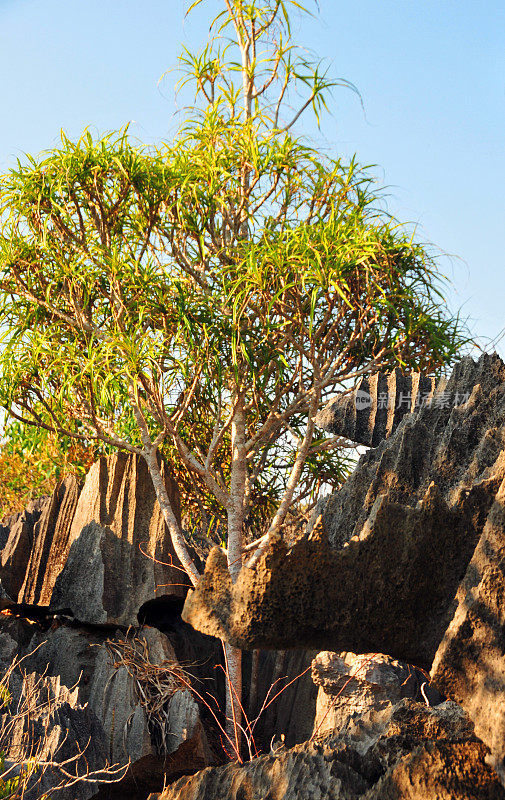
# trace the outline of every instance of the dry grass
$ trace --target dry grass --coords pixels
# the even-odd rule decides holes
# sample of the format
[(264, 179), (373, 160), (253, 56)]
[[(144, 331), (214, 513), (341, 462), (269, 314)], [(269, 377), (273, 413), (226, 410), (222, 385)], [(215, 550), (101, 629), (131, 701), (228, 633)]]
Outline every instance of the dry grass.
[(107, 640), (105, 644), (114, 669), (125, 668), (132, 680), (138, 704), (144, 709), (152, 732), (162, 753), (168, 752), (167, 743), (167, 735), (169, 735), (168, 718), (170, 702), (175, 693), (180, 690), (191, 690), (191, 677), (176, 660), (167, 659), (155, 665), (150, 661), (148, 645), (144, 639), (136, 635), (131, 637), (127, 636), (122, 640)]

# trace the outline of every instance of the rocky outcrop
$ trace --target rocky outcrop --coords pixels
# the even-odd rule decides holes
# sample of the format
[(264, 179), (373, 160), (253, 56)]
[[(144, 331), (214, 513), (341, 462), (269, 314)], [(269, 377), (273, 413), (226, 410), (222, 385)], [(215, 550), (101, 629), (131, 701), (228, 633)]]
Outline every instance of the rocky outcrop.
[[(426, 377), (414, 372), (405, 374), (398, 368), (388, 374), (379, 373), (369, 376), (364, 376), (354, 390), (336, 397), (316, 416), (316, 424), (328, 432), (348, 439), (358, 444), (375, 447), (384, 439), (389, 437), (394, 433), (405, 414), (414, 413), (424, 406), (442, 404), (449, 405), (451, 401), (444, 393), (446, 381), (441, 381), (435, 394), (436, 382), (434, 378)], [(458, 397), (456, 405), (464, 399)]]
[(49, 606), (55, 580), (63, 568), (68, 551), (70, 532), (81, 490), (81, 484), (73, 475), (60, 482), (43, 508), (42, 513), (33, 529), (33, 538), (22, 584), (16, 596), (19, 603)]
[(150, 800), (241, 800), (263, 800), (268, 797), (290, 800), (359, 800), (492, 800), (503, 800), (505, 792), (493, 770), (485, 763), (486, 747), (473, 736), (471, 724), (457, 705), (448, 701), (432, 709), (407, 699), (378, 711), (373, 710), (349, 724), (343, 733), (324, 736), (288, 750), (278, 749), (275, 754), (265, 755), (244, 765), (234, 764), (204, 770), (189, 778), (183, 778), (169, 786), (161, 795), (152, 795)]
[(393, 435), (362, 456), (355, 470), (342, 489), (328, 499), (318, 525), (291, 547), (281, 540), (273, 541), (253, 570), (244, 567), (232, 587), (222, 552), (215, 548), (209, 556), (203, 578), (187, 600), (182, 617), (203, 632), (220, 637), (247, 649), (258, 647), (302, 647), (362, 653), (381, 652), (428, 669), (455, 611), (454, 597), (472, 557), (505, 476), (505, 366), (498, 356), (483, 355), (477, 363), (466, 358), (456, 367), (446, 387), (448, 397), (469, 395), (467, 401), (457, 405), (432, 404), (404, 417)]
[(363, 715), (372, 710), (378, 710), (397, 703), (405, 697), (432, 705), (439, 704), (443, 700), (439, 692), (430, 685), (429, 676), (408, 664), (397, 661), (384, 654), (368, 654), (358, 655), (351, 653), (338, 654), (326, 651), (318, 654), (312, 662), (312, 679), (319, 688), (313, 734), (320, 736), (330, 732), (343, 730), (350, 720)]
[(34, 528), (50, 499), (43, 497), (29, 502), (24, 511), (18, 514), (14, 514), (4, 519), (0, 527), (0, 580), (5, 590), (10, 597), (17, 600), (21, 588), (24, 582), (34, 540)]
[(503, 480), (487, 518), (482, 536), (456, 595), (456, 611), (436, 654), (432, 669), (432, 679), (440, 689), (463, 706), (474, 722), (477, 735), (488, 745), (492, 753), (492, 762), (505, 784), (505, 537), (505, 480)]
[[(180, 617), (189, 582), (179, 572), (144, 461), (124, 453), (98, 461), (82, 486), (72, 477), (60, 484), (51, 497), (0, 525), (0, 676), (14, 657), (25, 657), (24, 668), (68, 693), (70, 712), (52, 727), (67, 725), (78, 743), (85, 734), (82, 712), (89, 714), (111, 762), (132, 762), (124, 780), (97, 793), (97, 800), (141, 799), (170, 781), (163, 800), (201, 798), (227, 800), (337, 798), (371, 800), (505, 798), (493, 765), (505, 786), (505, 641), (505, 366), (498, 357), (483, 356), (476, 364), (469, 358), (457, 366), (446, 387), (396, 373), (364, 383), (350, 399), (340, 398), (325, 412), (328, 429), (371, 446), (346, 484), (323, 504), (319, 518), (296, 540), (274, 539), (253, 570), (245, 566), (232, 586), (223, 550), (213, 549), (198, 587), (190, 592)], [(288, 687), (255, 723), (255, 743), (264, 754), (245, 765), (210, 766), (223, 759), (222, 736), (208, 708), (189, 691), (195, 684), (201, 695), (214, 694), (213, 709), (225, 706), (220, 638), (250, 650), (243, 660), (244, 704), (251, 721), (262, 711), (264, 695)], [(438, 690), (462, 705), (443, 700), (425, 674), (429, 668)], [(177, 509), (177, 490), (166, 472), (166, 485)], [(378, 401), (383, 394), (396, 400), (383, 413)], [(366, 389), (377, 405), (360, 405)], [(427, 393), (433, 402), (416, 402)]]
[[(7, 521), (0, 530), (0, 579), (8, 596), (18, 603), (48, 607), (55, 611), (64, 611), (87, 623), (118, 625), (137, 625), (137, 612), (143, 604), (162, 594), (183, 598), (189, 583), (172, 548), (145, 462), (141, 457), (120, 453), (107, 458), (103, 457), (90, 469), (83, 486), (72, 476), (59, 484), (50, 498), (30, 504), (24, 513)], [(163, 465), (167, 489), (176, 513), (180, 514), (178, 489)]]
[(75, 701), (89, 709), (106, 744), (106, 755), (110, 763), (125, 764), (131, 760), (131, 767), (120, 784), (107, 787), (107, 798), (124, 798), (131, 791), (135, 796), (160, 788), (166, 779), (197, 770), (216, 761), (203, 726), (200, 709), (188, 688), (201, 676), (213, 675), (213, 664), (206, 670), (190, 664), (184, 672), (169, 638), (155, 628), (146, 627), (127, 636), (120, 631), (102, 630), (94, 626), (78, 626), (52, 619), (31, 621), (12, 615), (0, 618), (0, 676), (14, 657), (23, 658), (23, 668), (34, 674), (44, 674), (61, 682), (61, 686), (72, 687)]
[(70, 690), (62, 685), (59, 678), (43, 676), (33, 673), (26, 674), (17, 667), (3, 683), (10, 693), (10, 699), (0, 712), (0, 751), (4, 752), (9, 777), (22, 774), (22, 765), (33, 759), (39, 766), (27, 780), (23, 796), (28, 800), (34, 800), (56, 790), (60, 800), (87, 800), (96, 794), (98, 783), (91, 778), (104, 780), (122, 775), (120, 770), (113, 775), (108, 774), (108, 750), (105, 734), (93, 712), (79, 703), (77, 688)]

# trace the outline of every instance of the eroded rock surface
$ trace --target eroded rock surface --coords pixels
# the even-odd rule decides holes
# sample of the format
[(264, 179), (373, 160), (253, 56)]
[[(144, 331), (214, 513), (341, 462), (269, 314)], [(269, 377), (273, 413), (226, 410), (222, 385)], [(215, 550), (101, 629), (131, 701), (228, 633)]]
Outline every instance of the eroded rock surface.
[(432, 669), (432, 679), (440, 689), (463, 706), (474, 722), (477, 735), (488, 745), (492, 752), (492, 762), (505, 784), (505, 553), (505, 479), (497, 493), (484, 527), (484, 531), (456, 596), (457, 606), (456, 611), (436, 654)]
[(25, 580), (26, 572), (34, 540), (34, 528), (46, 506), (49, 502), (49, 498), (43, 497), (29, 502), (25, 509), (20, 513), (11, 515), (3, 520), (0, 526), (0, 579), (6, 592), (13, 600), (17, 600), (20, 590)]
[(503, 800), (505, 793), (496, 774), (486, 763), (486, 747), (473, 735), (471, 723), (456, 704), (447, 701), (433, 709), (406, 699), (380, 711), (372, 711), (348, 725), (345, 733), (325, 736), (285, 751), (263, 756), (245, 765), (231, 764), (221, 767), (206, 769), (189, 778), (183, 778), (170, 786), (160, 795), (151, 795), (151, 800), (240, 800), (264, 800), (269, 797), (287, 800), (430, 800)]
[(329, 732), (339, 732), (352, 720), (372, 710), (378, 710), (397, 703), (404, 698), (409, 698), (434, 705), (443, 701), (440, 693), (430, 685), (428, 676), (411, 665), (393, 659), (383, 654), (364, 654), (320, 652), (312, 662), (312, 679), (319, 688), (313, 734), (320, 736)]
[[(40, 766), (29, 780), (27, 789), (23, 796), (28, 800), (36, 800), (44, 795), (57, 789), (57, 796), (63, 800), (87, 800), (97, 792), (98, 784), (91, 777), (107, 779), (108, 755), (107, 740), (104, 732), (92, 710), (80, 704), (77, 688), (70, 690), (61, 683), (58, 677), (41, 676), (37, 673), (24, 674), (16, 668), (6, 682), (10, 695), (10, 700), (0, 714), (0, 748), (5, 755), (7, 769), (12, 768), (11, 777), (19, 773), (17, 766), (32, 758), (38, 763), (51, 762), (52, 766)], [(87, 776), (91, 779), (70, 786), (72, 779)]]
[(414, 413), (422, 407), (431, 403), (443, 402), (441, 396), (445, 388), (445, 381), (441, 381), (437, 389), (439, 397), (435, 397), (436, 382), (434, 378), (425, 377), (415, 372), (405, 374), (398, 368), (389, 373), (379, 373), (369, 376), (364, 376), (354, 391), (335, 397), (316, 417), (316, 425), (333, 434), (344, 437), (358, 444), (375, 447), (384, 439), (392, 435), (399, 425), (405, 414)]
[(445, 389), (449, 398), (469, 396), (467, 401), (456, 405), (434, 404), (404, 417), (393, 435), (363, 455), (347, 483), (328, 499), (318, 525), (290, 548), (282, 541), (273, 541), (254, 570), (244, 567), (233, 587), (228, 575), (225, 557), (217, 547), (210, 553), (202, 580), (186, 601), (183, 617), (196, 628), (247, 649), (258, 647), (304, 647), (337, 651), (381, 652), (428, 669), (455, 611), (454, 598), (481, 535), (505, 475), (505, 366), (498, 356), (483, 355), (477, 362), (465, 358), (456, 367)]
[[(130, 454), (120, 453), (101, 459), (92, 466), (82, 486), (74, 477), (68, 477), (59, 484), (50, 498), (30, 504), (23, 514), (6, 520), (0, 530), (0, 577), (5, 591), (16, 603), (49, 607), (54, 611), (64, 611), (87, 623), (118, 625), (137, 625), (137, 612), (143, 604), (162, 594), (184, 598), (188, 581), (180, 570), (155, 495), (154, 489), (144, 459)], [(167, 489), (176, 513), (180, 513), (177, 487), (163, 464)]]
[[(33, 621), (11, 615), (0, 618), (0, 674), (4, 673), (15, 656), (23, 659), (23, 667), (34, 674), (44, 674), (67, 687), (73, 687), (76, 702), (90, 710), (102, 737), (107, 742), (106, 753), (110, 763), (126, 764), (130, 759), (131, 767), (121, 784), (107, 786), (107, 798), (125, 798), (131, 790), (133, 796), (141, 796), (162, 786), (166, 778), (194, 772), (215, 761), (202, 723), (201, 712), (191, 693), (185, 686), (170, 678), (167, 668), (177, 673), (179, 661), (168, 637), (154, 628), (146, 627), (126, 637), (124, 632), (100, 629), (94, 626), (77, 627), (68, 623)], [(150, 681), (155, 676), (166, 693), (154, 691)], [(205, 671), (197, 666), (195, 673), (204, 676)], [(212, 675), (212, 664), (206, 671)], [(157, 705), (158, 711), (150, 713)]]

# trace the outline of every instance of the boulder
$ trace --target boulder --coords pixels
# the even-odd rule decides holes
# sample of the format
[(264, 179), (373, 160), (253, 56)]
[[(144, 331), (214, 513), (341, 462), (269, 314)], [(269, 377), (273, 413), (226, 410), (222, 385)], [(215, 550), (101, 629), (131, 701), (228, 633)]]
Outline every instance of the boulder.
[(324, 733), (343, 730), (350, 720), (361, 716), (373, 709), (378, 710), (397, 703), (404, 697), (434, 705), (442, 702), (442, 696), (431, 686), (427, 675), (411, 665), (393, 659), (386, 655), (376, 653), (359, 655), (347, 653), (320, 652), (312, 662), (312, 679), (319, 688), (313, 735), (323, 735)]
[(131, 758), (132, 765), (125, 779), (116, 787), (107, 789), (111, 797), (125, 797), (134, 789), (147, 793), (175, 776), (193, 772), (215, 762), (202, 724), (198, 705), (188, 687), (192, 680), (186, 676), (183, 683), (177, 677), (181, 671), (169, 639), (155, 629), (146, 627), (132, 642), (119, 636), (111, 643), (102, 647), (97, 655), (94, 672), (89, 691), (89, 705), (95, 712), (105, 731), (115, 761)]
[(341, 490), (328, 497), (318, 523), (290, 547), (284, 540), (273, 540), (253, 570), (244, 565), (235, 584), (231, 585), (224, 554), (216, 547), (210, 553), (202, 579), (186, 600), (183, 618), (198, 629), (246, 649), (300, 647), (360, 653), (381, 652), (428, 669), (455, 611), (455, 595), (481, 536), (505, 474), (505, 366), (498, 356), (484, 355), (476, 362), (466, 357), (456, 367), (444, 391), (447, 401), (421, 407), (416, 413), (405, 415), (393, 434), (362, 455), (355, 470)]
[(344, 732), (324, 736), (286, 750), (281, 747), (246, 764), (231, 763), (224, 766), (208, 768), (189, 778), (185, 777), (170, 785), (160, 795), (151, 795), (150, 800), (262, 800), (272, 797), (288, 800), (403, 800), (503, 800), (505, 793), (496, 774), (485, 760), (487, 749), (473, 734), (472, 726), (465, 714), (455, 703), (447, 702), (433, 708), (404, 699), (378, 711), (373, 709), (355, 721), (351, 720)]

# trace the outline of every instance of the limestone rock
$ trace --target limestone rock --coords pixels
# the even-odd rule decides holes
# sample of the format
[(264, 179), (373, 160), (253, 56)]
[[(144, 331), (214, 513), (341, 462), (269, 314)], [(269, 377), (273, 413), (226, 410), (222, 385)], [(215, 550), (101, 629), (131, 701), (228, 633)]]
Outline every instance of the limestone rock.
[(161, 795), (152, 795), (150, 800), (227, 800), (264, 800), (269, 797), (285, 800), (382, 800), (481, 800), (503, 800), (505, 792), (493, 770), (485, 763), (486, 747), (473, 736), (472, 727), (464, 713), (455, 703), (447, 702), (433, 708), (405, 699), (393, 706), (389, 705), (381, 711), (372, 711), (349, 725), (343, 733), (321, 737), (288, 750), (262, 756), (244, 765), (234, 764), (206, 769), (189, 778), (183, 778), (169, 786)]
[(414, 413), (424, 406), (433, 403), (450, 402), (450, 398), (441, 397), (445, 387), (445, 382), (441, 380), (435, 394), (436, 383), (434, 378), (425, 377), (415, 372), (405, 374), (398, 368), (388, 374), (380, 373), (363, 377), (356, 388), (351, 392), (336, 396), (316, 417), (316, 424), (330, 433), (344, 437), (358, 444), (375, 447), (385, 438), (389, 438), (396, 429), (405, 414)]
[[(51, 792), (61, 784), (69, 784), (69, 779), (65, 772), (76, 777), (85, 777), (90, 773), (98, 773), (97, 777), (106, 778), (107, 744), (104, 732), (92, 711), (78, 703), (78, 689), (70, 690), (62, 685), (58, 677), (49, 677), (31, 673), (24, 675), (19, 669), (13, 671), (7, 683), (11, 700), (0, 715), (0, 750), (4, 752), (8, 766), (14, 766), (32, 757), (37, 762), (53, 762), (55, 766), (40, 767), (29, 780), (27, 790), (23, 796), (28, 800), (36, 800), (47, 792)], [(85, 781), (58, 790), (58, 797), (62, 800), (87, 800), (97, 792), (97, 782)], [(63, 765), (64, 772), (59, 768), (59, 764)], [(17, 774), (19, 770), (14, 769), (13, 774)]]
[(81, 488), (80, 482), (72, 475), (60, 482), (49, 499), (33, 529), (33, 539), (23, 581), (17, 596), (18, 603), (49, 605), (53, 586), (57, 576), (63, 567), (67, 553), (67, 543)]
[(476, 733), (491, 750), (493, 764), (505, 784), (505, 590), (505, 480), (503, 480), (487, 517), (482, 536), (456, 595), (457, 608), (434, 659), (432, 670), (433, 681), (443, 692), (461, 704), (474, 722)]
[[(258, 689), (255, 707), (251, 708), (248, 702), (247, 707), (249, 719), (255, 719), (269, 691), (271, 698), (277, 691), (281, 692), (275, 701), (262, 712), (255, 729), (255, 739), (262, 749), (268, 749), (273, 736), (279, 739), (282, 737), (288, 747), (301, 743), (311, 737), (316, 711), (317, 687), (311, 678), (311, 663), (317, 652), (298, 649), (280, 651), (264, 650), (259, 652), (258, 673)], [(244, 654), (243, 659), (244, 664), (249, 654)], [(249, 682), (246, 678), (244, 685), (249, 687)]]
[[(122, 783), (106, 787), (107, 798), (125, 798), (134, 786), (143, 788), (145, 794), (162, 786), (165, 777), (193, 772), (215, 762), (215, 758), (209, 746), (199, 707), (186, 687), (176, 688), (165, 701), (158, 716), (150, 714), (142, 699), (142, 692), (147, 691), (141, 676), (147, 674), (150, 664), (162, 668), (164, 662), (177, 666), (178, 658), (168, 637), (154, 628), (146, 627), (126, 637), (141, 656), (138, 662), (140, 682), (134, 680), (135, 666), (121, 661), (125, 636), (123, 632), (48, 620), (29, 621), (19, 616), (0, 617), (0, 672), (4, 672), (14, 657), (22, 658), (26, 670), (55, 677), (68, 687), (76, 686), (78, 702), (91, 710), (107, 743), (107, 757), (113, 763), (125, 763), (131, 759), (131, 766)], [(205, 678), (213, 674), (213, 664), (206, 670), (195, 672)]]
[(19, 592), (25, 579), (27, 566), (29, 561), (34, 539), (34, 528), (50, 498), (43, 497), (29, 502), (23, 512), (11, 515), (3, 520), (0, 526), (0, 578), (5, 590), (13, 600), (17, 600)]
[[(20, 603), (50, 607), (53, 611), (66, 611), (84, 622), (115, 625), (137, 625), (137, 612), (144, 603), (156, 597), (156, 593), (184, 597), (188, 583), (173, 550), (145, 462), (141, 457), (119, 453), (102, 459), (92, 466), (82, 487), (74, 477), (65, 478), (45, 504), (32, 532), (28, 525), (24, 523), (23, 535), (16, 533), (20, 528), (20, 521), (12, 527), (1, 557), (6, 565), (3, 575), (8, 574), (14, 593), (4, 581), (5, 590)], [(179, 515), (179, 500), (177, 487), (163, 465), (167, 489), (175, 510)]]
[(370, 654), (356, 655), (352, 653), (344, 653), (320, 652), (312, 662), (312, 677), (315, 684), (319, 686), (316, 715), (314, 725), (314, 735), (322, 735), (328, 732), (343, 730), (351, 718), (362, 716), (369, 711), (384, 708), (389, 705), (394, 705), (404, 698), (410, 698), (433, 705), (441, 702), (442, 697), (429, 683), (428, 677), (416, 668), (382, 654)]
[(162, 800), (235, 800), (264, 800), (271, 797), (286, 800), (326, 800), (330, 798), (346, 800), (360, 796), (367, 789), (367, 783), (348, 765), (335, 759), (326, 758), (315, 746), (307, 747), (302, 745), (275, 756), (262, 756), (242, 766), (232, 763), (222, 767), (208, 768), (188, 779), (182, 778), (170, 786), (160, 795), (153, 796)]
[(199, 630), (250, 650), (255, 647), (301, 647), (360, 653), (381, 652), (428, 669), (455, 611), (454, 598), (479, 540), (505, 474), (505, 366), (498, 356), (483, 355), (477, 363), (467, 358), (457, 365), (446, 387), (449, 398), (468, 394), (468, 401), (458, 405), (432, 405), (421, 408), (416, 414), (405, 415), (393, 435), (363, 455), (347, 483), (327, 500), (319, 523), (304, 537), (290, 547), (283, 541), (273, 542), (253, 570), (243, 567), (236, 582), (232, 587), (223, 554), (216, 548), (210, 553), (203, 578), (187, 600), (182, 617)]

